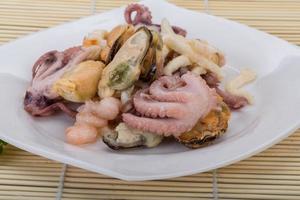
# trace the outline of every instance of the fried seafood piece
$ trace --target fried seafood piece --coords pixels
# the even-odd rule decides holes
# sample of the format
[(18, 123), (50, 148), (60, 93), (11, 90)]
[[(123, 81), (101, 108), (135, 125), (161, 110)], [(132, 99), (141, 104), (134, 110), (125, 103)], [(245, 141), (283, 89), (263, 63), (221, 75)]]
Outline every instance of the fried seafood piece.
[(106, 45), (106, 39), (105, 41), (107, 34), (108, 34), (106, 30), (95, 30), (87, 35), (84, 39), (82, 43), (83, 46), (86, 47), (94, 46), (94, 45), (103, 47), (104, 46)]
[(125, 123), (122, 122), (114, 129), (107, 128), (103, 129), (103, 142), (109, 146), (111, 148), (115, 150), (122, 149), (144, 146), (149, 148), (154, 147), (161, 143), (162, 139), (163, 141), (163, 136), (152, 133), (139, 130), (128, 127)]
[(225, 65), (225, 57), (223, 53), (219, 50), (213, 46), (208, 43), (207, 41), (194, 39), (190, 39), (188, 42), (194, 51), (199, 54), (202, 55), (219, 66), (221, 67)]
[(114, 57), (121, 47), (135, 32), (135, 28), (131, 25), (123, 24), (125, 25), (119, 25), (113, 28), (106, 36), (106, 40), (107, 46), (101, 50), (100, 56), (101, 60), (107, 64), (112, 61)]
[(107, 126), (109, 120), (114, 120), (118, 115), (120, 111), (121, 104), (118, 99), (111, 97), (102, 99), (101, 101), (88, 101), (78, 109), (79, 113), (76, 116), (76, 121), (74, 125), (66, 129), (65, 134), (66, 132), (66, 139), (68, 143), (77, 145), (95, 142), (97, 138), (101, 133), (102, 128)]
[(106, 97), (112, 96), (116, 91), (121, 91), (126, 89), (132, 86), (134, 82), (138, 80), (141, 72), (142, 64), (152, 41), (152, 35), (150, 31), (146, 28), (142, 27), (135, 32), (122, 46), (118, 51), (111, 62), (104, 68), (101, 79), (98, 86), (98, 94), (101, 98)]
[(55, 92), (65, 99), (69, 101), (76, 102), (84, 102), (91, 99), (95, 96), (97, 92), (98, 82), (99, 82), (104, 65), (102, 62), (89, 60), (79, 64), (71, 70), (66, 72), (60, 79), (55, 82), (53, 88)]
[[(165, 19), (163, 19), (162, 22), (162, 27), (163, 41), (164, 43), (168, 48), (173, 50), (178, 53), (187, 57), (190, 61), (198, 66), (203, 68), (208, 71), (213, 72), (217, 75), (217, 76), (220, 81), (223, 77), (221, 70), (219, 65), (216, 64), (206, 56), (204, 55), (206, 54), (201, 54), (197, 51), (190, 45), (190, 41), (186, 38), (180, 35), (174, 33), (170, 26), (169, 22)], [(202, 49), (198, 48), (198, 50), (205, 51)], [(198, 46), (194, 45), (194, 47), (199, 47), (199, 44)], [(206, 53), (210, 54), (208, 53), (206, 49)]]
[(194, 149), (202, 147), (208, 145), (214, 140), (218, 137), (222, 135), (226, 132), (228, 126), (228, 122), (230, 118), (231, 113), (229, 108), (219, 97), (219, 102), (218, 102), (220, 109), (215, 109), (210, 111), (207, 115), (207, 116), (202, 119), (200, 119), (193, 129), (180, 135), (180, 136), (176, 138), (178, 141), (189, 148), (193, 148)]

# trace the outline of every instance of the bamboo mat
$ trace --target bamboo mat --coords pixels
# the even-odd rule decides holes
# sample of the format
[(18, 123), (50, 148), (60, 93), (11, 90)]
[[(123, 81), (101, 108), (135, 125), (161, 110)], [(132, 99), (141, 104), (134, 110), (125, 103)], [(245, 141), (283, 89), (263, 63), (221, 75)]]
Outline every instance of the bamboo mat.
[[(172, 179), (159, 181), (135, 182), (126, 182), (59, 163), (26, 152), (9, 145), (5, 149), (4, 154), (0, 156), (0, 199), (8, 200), (13, 199), (17, 200), (54, 199), (72, 200), (81, 199), (145, 199), (149, 200), (222, 199), (300, 199), (300, 133), (298, 129), (293, 135), (269, 149), (257, 155), (233, 165), (210, 172)], [(24, 35), (69, 21), (124, 5), (134, 1), (118, 0), (113, 1), (109, 0), (0, 0), (0, 45)], [(209, 0), (208, 6), (199, 0), (171, 0), (171, 2), (183, 7), (199, 11), (206, 9), (212, 14), (235, 20), (275, 35), (295, 44), (300, 44), (300, 0), (253, 0), (249, 1), (239, 0)]]

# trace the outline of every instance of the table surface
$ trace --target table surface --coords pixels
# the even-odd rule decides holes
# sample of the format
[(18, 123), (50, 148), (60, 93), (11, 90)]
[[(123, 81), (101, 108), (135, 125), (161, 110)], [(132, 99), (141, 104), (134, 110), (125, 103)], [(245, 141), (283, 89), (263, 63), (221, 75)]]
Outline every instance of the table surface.
[[(0, 199), (30, 200), (41, 199), (73, 199), (142, 199), (152, 200), (218, 199), (300, 199), (300, 129), (288, 138), (267, 150), (253, 157), (227, 167), (204, 173), (167, 180), (139, 182), (126, 182), (66, 165), (40, 157), (8, 145), (5, 149), (4, 154), (0, 156)], [(116, 0), (0, 0), (0, 45), (25, 35), (69, 21), (124, 5), (135, 1)], [(207, 5), (202, 0), (171, 0), (171, 2), (183, 7), (201, 12), (207, 10), (211, 14), (235, 20), (277, 36), (295, 44), (300, 45), (300, 0), (253, 0), (249, 1), (239, 0), (209, 0)]]

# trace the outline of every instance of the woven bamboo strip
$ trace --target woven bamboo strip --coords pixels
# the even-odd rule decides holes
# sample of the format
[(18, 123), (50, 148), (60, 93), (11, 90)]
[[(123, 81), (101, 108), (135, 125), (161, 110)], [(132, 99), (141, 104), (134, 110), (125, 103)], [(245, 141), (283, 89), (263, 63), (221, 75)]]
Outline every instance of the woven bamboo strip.
[(228, 194), (224, 193), (220, 193), (219, 196), (222, 200), (227, 198), (231, 200), (234, 199), (256, 199), (273, 200), (299, 200), (299, 197), (297, 196), (292, 196), (284, 194), (282, 195), (274, 195), (270, 194), (266, 195), (252, 194), (243, 194), (245, 193), (239, 194), (234, 194), (230, 193)]
[(176, 191), (159, 190), (160, 187), (158, 187), (154, 190), (140, 190), (134, 186), (134, 191), (133, 189), (127, 190), (129, 189), (120, 188), (116, 188), (115, 189), (113, 185), (107, 185), (112, 187), (110, 188), (102, 188), (102, 187), (97, 190), (93, 190), (93, 188), (90, 189), (76, 188), (69, 189), (67, 185), (64, 191), (65, 193), (80, 194), (108, 194), (123, 195), (142, 196), (142, 195), (155, 197), (153, 196), (170, 197), (180, 197), (178, 196), (185, 197), (209, 197), (212, 195), (211, 192), (211, 188), (206, 190), (201, 190), (201, 189), (197, 192), (187, 191), (189, 190), (179, 191), (181, 190)]
[[(0, 169), (1, 171), (1, 175), (19, 175), (34, 176), (48, 176), (52, 177), (54, 176), (58, 176), (60, 175), (60, 171), (57, 170), (55, 171), (54, 172), (52, 167), (51, 171), (42, 171), (42, 172), (35, 169), (33, 172), (31, 168), (30, 172), (29, 170), (25, 170), (19, 169), (16, 171), (9, 169), (10, 170)], [(1, 177), (3, 176), (0, 176), (0, 178)]]
[(15, 176), (15, 174), (0, 174), (0, 178), (2, 181), (5, 180), (19, 180), (38, 181), (42, 181), (57, 182), (59, 177), (58, 175), (54, 176), (44, 175), (35, 176), (28, 174), (29, 175), (19, 174), (17, 175), (19, 176)]
[[(79, 174), (94, 175), (95, 177), (95, 174), (82, 169), (77, 168), (68, 166), (67, 173), (68, 174), (72, 175), (76, 177), (78, 176), (78, 177), (82, 176)], [(188, 180), (186, 181), (191, 181), (191, 178), (195, 177), (193, 176), (187, 176), (183, 177), (180, 177), (171, 179), (169, 180), (178, 181), (183, 181)], [(197, 176), (203, 178), (212, 178), (212, 177), (211, 173), (202, 173), (197, 175)], [(109, 178), (109, 177), (99, 174), (96, 176), (99, 178)]]
[[(4, 173), (6, 171), (11, 171), (17, 173), (17, 172), (22, 173), (30, 173), (32, 172), (32, 168), (31, 166), (25, 167), (16, 166), (8, 165), (2, 166), (4, 165), (0, 165), (0, 171)], [(60, 173), (61, 171), (61, 165), (60, 165), (56, 167), (34, 167), (34, 172), (37, 173), (46, 173), (50, 172), (55, 173)], [(5, 151), (7, 151), (6, 149)]]
[(28, 186), (8, 185), (1, 185), (1, 186), (0, 190), (7, 191), (19, 191), (36, 192), (34, 191), (39, 192), (52, 192), (52, 193), (56, 192), (57, 189), (54, 187), (36, 187)]
[(211, 199), (211, 197), (207, 197), (203, 198), (199, 197), (194, 198), (190, 197), (187, 198), (183, 197), (157, 197), (147, 196), (141, 195), (143, 196), (122, 195), (104, 195), (102, 194), (98, 196), (89, 195), (73, 194), (64, 194), (62, 200), (80, 200), (84, 199), (89, 200), (98, 200), (102, 199), (106, 200), (110, 199), (114, 200), (118, 199), (123, 200), (195, 200), (204, 200)]
[[(245, 188), (247, 189), (229, 188), (224, 188), (220, 187), (220, 191), (223, 193), (236, 194), (270, 194), (270, 190), (268, 189), (256, 189), (258, 188), (253, 189)], [(275, 195), (284, 195), (286, 194), (286, 190), (280, 190), (276, 189), (278, 190), (272, 190), (272, 194)], [(293, 195), (297, 196), (300, 195), (300, 191), (298, 190), (291, 190), (293, 191), (288, 191), (289, 193), (289, 195)]]
[(272, 175), (294, 175), (299, 176), (300, 170), (285, 170), (279, 169), (281, 170), (272, 169), (272, 170), (264, 168), (262, 169), (251, 169), (237, 168), (225, 167), (227, 168), (222, 168), (218, 170), (219, 175), (220, 174), (224, 173), (229, 174), (246, 174), (267, 175), (265, 174)]
[(21, 185), (28, 186), (45, 187), (57, 187), (58, 185), (58, 179), (55, 181), (51, 181), (43, 180), (45, 181), (29, 180), (20, 180), (22, 179), (14, 180), (10, 180), (4, 179), (0, 181), (0, 185)]
[(225, 182), (233, 184), (233, 183), (237, 184), (241, 184), (245, 183), (250, 184), (256, 184), (258, 188), (259, 186), (260, 185), (295, 185), (299, 187), (300, 187), (299, 180), (281, 180), (275, 179), (270, 180), (252, 179), (234, 178), (221, 178), (223, 179), (218, 178), (218, 183), (223, 183)]
[[(113, 184), (125, 185), (129, 185), (134, 186), (134, 185), (145, 186), (156, 186), (175, 187), (186, 187), (188, 184), (188, 187), (197, 188), (201, 187), (203, 189), (208, 189), (212, 187), (212, 185), (211, 181), (202, 180), (201, 177), (200, 179), (199, 177), (197, 182), (193, 181), (195, 182), (188, 181), (182, 182), (170, 180), (160, 181), (155, 181), (135, 182), (127, 182), (119, 180), (113, 179), (100, 179), (92, 181), (90, 182), (93, 183)], [(87, 183), (78, 178), (79, 179), (73, 179), (67, 178), (67, 182), (68, 180), (70, 183), (70, 184), (74, 182), (79, 183)], [(92, 179), (92, 178), (93, 177), (89, 178)]]
[(289, 192), (290, 190), (299, 192), (299, 186), (287, 185), (259, 185), (259, 186), (255, 184), (249, 184), (245, 183), (241, 184), (221, 183), (218, 183), (218, 188), (225, 189), (225, 188), (228, 189), (236, 188), (245, 189), (265, 190), (270, 190), (270, 192), (273, 192), (273, 190), (281, 190)]
[[(228, 174), (223, 172), (224, 173), (219, 173), (218, 176), (219, 179), (226, 178), (234, 178), (241, 179), (239, 178), (252, 179), (262, 179), (266, 180), (270, 179), (270, 180), (274, 179), (283, 180), (299, 180), (300, 178), (300, 174), (296, 175), (282, 175), (282, 174), (274, 176), (275, 175), (269, 174), (271, 175), (261, 174), (256, 175), (254, 174), (231, 174), (233, 173)], [(300, 182), (299, 183), (300, 185)]]
[[(67, 188), (77, 188), (98, 189), (103, 189), (124, 190), (131, 190), (133, 187), (133, 185), (124, 183), (123, 184), (107, 183), (102, 183), (101, 180), (97, 181), (96, 184), (91, 182), (81, 182), (81, 180), (77, 179), (72, 179), (66, 178), (64, 185)], [(140, 190), (145, 191), (160, 191), (177, 192), (175, 191), (182, 192), (188, 192), (192, 193), (193, 192), (197, 193), (202, 192), (210, 192), (211, 190), (212, 184), (208, 183), (202, 183), (200, 187), (188, 187), (188, 183), (186, 183), (186, 187), (162, 186), (164, 185), (155, 186), (143, 185), (134, 185), (134, 190), (136, 191)], [(180, 183), (179, 186), (181, 186)]]
[[(34, 196), (42, 198), (47, 197), (52, 197), (52, 198), (54, 197), (53, 192), (40, 192), (24, 191), (20, 191), (14, 190), (13, 193), (14, 196), (23, 196), (21, 197), (25, 196), (34, 197)], [(0, 189), (0, 196), (8, 195), (8, 196), (12, 194), (12, 191), (1, 191)]]
[[(41, 200), (41, 198), (39, 197), (29, 196), (25, 197), (27, 196), (23, 196), (20, 198), (20, 196), (10, 196), (6, 195), (4, 196), (0, 196), (0, 200), (22, 200), (20, 199), (24, 200)], [(43, 200), (53, 200), (54, 195), (53, 197), (43, 197)]]

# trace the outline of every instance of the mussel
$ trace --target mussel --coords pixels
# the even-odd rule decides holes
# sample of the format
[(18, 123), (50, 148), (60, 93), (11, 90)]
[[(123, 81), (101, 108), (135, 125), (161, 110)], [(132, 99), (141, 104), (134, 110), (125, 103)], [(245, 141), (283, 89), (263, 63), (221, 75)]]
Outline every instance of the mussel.
[(131, 25), (126, 25), (128, 24), (124, 25), (121, 25), (117, 26), (110, 31), (107, 35), (106, 39), (107, 43), (107, 45), (101, 52), (101, 60), (102, 60), (107, 64), (112, 61), (114, 57), (123, 44), (135, 33), (135, 28)]
[(131, 87), (134, 83), (139, 78), (141, 71), (141, 67), (145, 57), (150, 47), (152, 40), (152, 35), (150, 31), (145, 27), (141, 27), (125, 42), (117, 52), (112, 61), (104, 68), (101, 79), (98, 86), (98, 94), (101, 98), (113, 95), (115, 90), (120, 91)]
[(55, 82), (53, 86), (53, 90), (62, 97), (67, 100), (74, 102), (84, 102), (92, 98), (96, 95), (97, 91), (98, 82), (99, 82), (104, 65), (102, 62), (89, 60), (81, 63), (74, 67), (70, 70), (64, 73), (62, 77)]
[(109, 129), (105, 130), (103, 136), (103, 142), (105, 143), (111, 148), (116, 150), (121, 149), (122, 149), (145, 146), (146, 147), (154, 147), (158, 145), (162, 140), (163, 136), (151, 133), (141, 131), (134, 129), (129, 128), (126, 124), (121, 122), (115, 129), (116, 130)]
[(162, 48), (163, 44), (162, 39), (160, 35), (157, 31), (152, 30), (151, 32), (153, 39), (150, 47), (145, 57), (143, 64), (142, 63), (141, 79), (145, 81), (150, 81), (154, 79), (155, 75), (159, 77), (161, 74), (162, 76), (163, 63), (164, 63), (162, 55)]
[(225, 133), (228, 127), (228, 122), (230, 118), (231, 113), (229, 107), (222, 101), (220, 101), (219, 104), (220, 109), (216, 109), (211, 111), (205, 118), (199, 120), (199, 121), (192, 130), (184, 133), (180, 135), (177, 139), (179, 142), (188, 147), (194, 149), (209, 145), (210, 143), (218, 137)]

